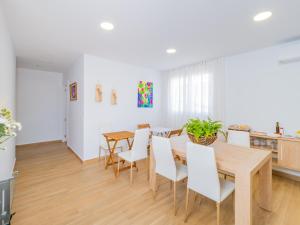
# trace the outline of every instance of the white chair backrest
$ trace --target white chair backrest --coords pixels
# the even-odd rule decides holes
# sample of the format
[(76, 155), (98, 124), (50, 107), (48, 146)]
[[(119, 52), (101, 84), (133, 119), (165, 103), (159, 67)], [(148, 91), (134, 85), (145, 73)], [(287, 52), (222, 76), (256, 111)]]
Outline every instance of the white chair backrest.
[(170, 140), (169, 138), (161, 137), (157, 136), (153, 136), (152, 139), (152, 147), (155, 160), (155, 168), (156, 172), (163, 176), (164, 176), (172, 180), (176, 180), (176, 165), (173, 157), (171, 145)]
[(186, 149), (186, 143), (190, 141), (189, 137), (187, 136), (189, 135), (183, 134), (185, 135), (175, 136), (170, 138), (169, 137), (172, 148), (182, 149)]
[(215, 157), (214, 149), (211, 147), (201, 145), (188, 142), (187, 145), (187, 157), (188, 179), (188, 188), (189, 188), (215, 201), (219, 201), (220, 197), (220, 183), (218, 175)]
[(133, 159), (136, 159), (147, 158), (148, 154), (147, 155), (147, 150), (149, 138), (150, 130), (149, 128), (144, 128), (146, 129), (140, 129), (135, 131), (134, 140), (132, 148), (132, 155)]
[(250, 147), (250, 133), (248, 132), (242, 131), (228, 130), (228, 138), (227, 142), (230, 144), (245, 147)]

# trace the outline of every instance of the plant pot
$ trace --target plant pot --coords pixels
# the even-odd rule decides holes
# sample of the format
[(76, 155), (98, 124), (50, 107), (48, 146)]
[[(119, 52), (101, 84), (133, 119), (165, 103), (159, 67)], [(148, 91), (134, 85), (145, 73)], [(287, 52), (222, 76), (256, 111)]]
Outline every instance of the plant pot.
[(216, 141), (217, 137), (217, 134), (214, 135), (210, 137), (203, 137), (195, 138), (193, 134), (188, 133), (188, 136), (190, 140), (194, 143), (203, 145), (207, 146), (211, 144)]

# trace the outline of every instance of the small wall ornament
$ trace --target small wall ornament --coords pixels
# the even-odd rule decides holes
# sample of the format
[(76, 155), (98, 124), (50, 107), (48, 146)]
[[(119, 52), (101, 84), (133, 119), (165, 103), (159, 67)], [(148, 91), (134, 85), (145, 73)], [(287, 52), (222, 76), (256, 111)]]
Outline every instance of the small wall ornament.
[(116, 90), (113, 89), (111, 95), (111, 103), (112, 105), (116, 105), (117, 103), (117, 94)]
[(97, 84), (96, 87), (96, 98), (95, 96), (96, 102), (102, 102), (103, 99), (102, 92), (103, 94), (102, 90), (102, 86), (99, 84)]

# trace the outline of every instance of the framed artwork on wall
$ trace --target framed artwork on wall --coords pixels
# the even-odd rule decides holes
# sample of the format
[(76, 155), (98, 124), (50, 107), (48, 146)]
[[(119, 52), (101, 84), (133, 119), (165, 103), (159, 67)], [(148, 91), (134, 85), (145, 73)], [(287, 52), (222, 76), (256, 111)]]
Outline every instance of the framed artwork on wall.
[(141, 108), (152, 108), (153, 106), (153, 82), (140, 81), (138, 85), (138, 107)]
[(77, 82), (75, 82), (69, 85), (70, 95), (70, 101), (76, 101), (77, 99)]

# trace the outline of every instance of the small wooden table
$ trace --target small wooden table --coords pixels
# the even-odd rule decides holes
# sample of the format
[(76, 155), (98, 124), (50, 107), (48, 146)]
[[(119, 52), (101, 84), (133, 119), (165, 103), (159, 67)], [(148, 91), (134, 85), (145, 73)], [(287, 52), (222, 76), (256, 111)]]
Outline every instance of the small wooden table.
[[(106, 170), (109, 165), (112, 165), (114, 170), (115, 176), (117, 176), (117, 171), (115, 167), (115, 163), (117, 163), (114, 159), (115, 150), (117, 145), (119, 141), (124, 140), (126, 139), (128, 144), (129, 150), (131, 149), (133, 142), (131, 144), (129, 139), (134, 137), (134, 133), (129, 131), (121, 131), (117, 132), (103, 133), (103, 135), (106, 139), (109, 150), (109, 157), (106, 163), (105, 168)], [(112, 141), (113, 143), (112, 148), (110, 144)]]
[[(253, 178), (256, 173), (259, 172), (259, 195), (258, 202), (260, 207), (268, 211), (271, 211), (272, 203), (271, 204), (272, 194), (272, 157), (271, 152), (267, 151), (248, 148), (231, 145), (221, 141), (217, 141), (211, 145), (214, 147), (218, 169), (229, 173), (235, 175), (235, 225), (252, 225), (252, 202), (253, 182)], [(181, 136), (170, 138), (173, 152), (183, 158), (186, 158), (186, 144), (189, 140), (186, 134)], [(155, 160), (151, 149), (150, 158), (150, 181), (151, 189), (154, 190), (156, 184), (155, 167)]]

